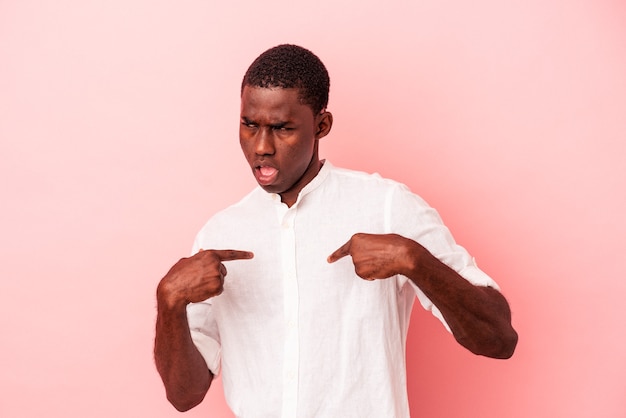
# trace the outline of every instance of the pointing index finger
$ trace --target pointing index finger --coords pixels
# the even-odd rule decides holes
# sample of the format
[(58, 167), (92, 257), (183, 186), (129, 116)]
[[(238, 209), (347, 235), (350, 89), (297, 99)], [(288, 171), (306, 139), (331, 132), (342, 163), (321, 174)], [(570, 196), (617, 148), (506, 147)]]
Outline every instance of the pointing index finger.
[(349, 249), (350, 251), (350, 243), (351, 241), (349, 240), (339, 248), (333, 252), (330, 256), (328, 256), (327, 260), (330, 264), (350, 254)]
[(228, 249), (229, 250), (214, 250), (214, 253), (218, 256), (221, 261), (228, 261), (244, 259), (250, 259), (254, 257), (253, 253), (249, 251), (245, 251)]

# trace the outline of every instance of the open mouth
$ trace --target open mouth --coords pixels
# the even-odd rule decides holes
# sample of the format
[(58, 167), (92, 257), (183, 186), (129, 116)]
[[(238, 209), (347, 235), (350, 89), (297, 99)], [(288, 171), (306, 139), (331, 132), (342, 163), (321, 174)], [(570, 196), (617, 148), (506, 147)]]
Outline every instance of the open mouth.
[(278, 174), (278, 169), (270, 166), (259, 166), (255, 168), (254, 172), (257, 182), (262, 186), (269, 185), (274, 182)]

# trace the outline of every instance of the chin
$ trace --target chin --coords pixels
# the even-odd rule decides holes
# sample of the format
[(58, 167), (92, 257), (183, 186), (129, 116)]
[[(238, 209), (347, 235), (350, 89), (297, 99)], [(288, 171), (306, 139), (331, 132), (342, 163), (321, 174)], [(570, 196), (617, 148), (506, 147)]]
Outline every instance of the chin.
[(283, 192), (280, 187), (278, 187), (274, 185), (263, 185), (259, 184), (260, 187), (265, 191), (269, 193), (279, 194)]

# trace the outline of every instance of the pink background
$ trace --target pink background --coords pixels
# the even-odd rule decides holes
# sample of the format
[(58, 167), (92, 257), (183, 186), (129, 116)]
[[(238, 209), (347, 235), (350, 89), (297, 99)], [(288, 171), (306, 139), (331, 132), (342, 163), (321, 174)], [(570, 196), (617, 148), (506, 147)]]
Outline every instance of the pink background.
[[(237, 145), (239, 82), (250, 61), (268, 47), (288, 41), (313, 49), (327, 65), (332, 79), (330, 109), (336, 118), (332, 134), (323, 140), (322, 155), (338, 165), (380, 173), (406, 183), (438, 209), (459, 242), (471, 251), (482, 268), (498, 280), (511, 304), (521, 343), (511, 361), (499, 361), (476, 357), (458, 346), (437, 321), (419, 308), (414, 311), (408, 346), (409, 388), (412, 414), (430, 417), (623, 417), (626, 413), (626, 318), (624, 256), (626, 245), (626, 7), (621, 0), (422, 1), (242, 1), (238, 2), (118, 0), (100, 1), (68, 0), (0, 0), (0, 374), (0, 417), (180, 417), (167, 402), (152, 360), (156, 283), (176, 260), (189, 253), (194, 234), (212, 213), (236, 200), (255, 185)], [(218, 381), (203, 404), (186, 417), (229, 417)]]

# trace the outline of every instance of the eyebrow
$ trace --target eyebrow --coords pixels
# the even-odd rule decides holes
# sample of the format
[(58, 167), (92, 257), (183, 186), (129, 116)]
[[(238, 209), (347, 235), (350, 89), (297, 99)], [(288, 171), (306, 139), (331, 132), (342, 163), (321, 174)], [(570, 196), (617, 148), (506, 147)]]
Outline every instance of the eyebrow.
[[(272, 123), (268, 124), (269, 127), (273, 129), (279, 129), (284, 127), (290, 123), (289, 121), (282, 121), (280, 122)], [(241, 119), (243, 123), (248, 124), (259, 124), (253, 120), (252, 120), (245, 116), (242, 116)]]

